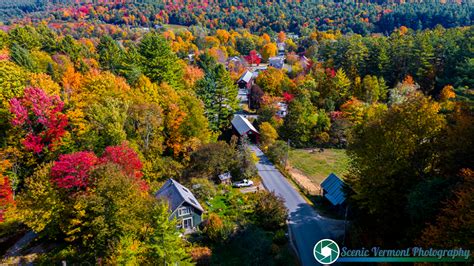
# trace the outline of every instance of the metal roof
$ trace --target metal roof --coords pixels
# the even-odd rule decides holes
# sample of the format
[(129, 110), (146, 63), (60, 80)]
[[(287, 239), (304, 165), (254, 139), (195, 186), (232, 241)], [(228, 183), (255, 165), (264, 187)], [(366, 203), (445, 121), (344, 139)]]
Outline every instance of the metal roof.
[(238, 132), (241, 136), (246, 134), (248, 131), (252, 131), (258, 134), (259, 133), (251, 123), (244, 117), (240, 115), (235, 115), (232, 121), (231, 122), (234, 127)]
[(321, 184), (322, 189), (325, 191), (324, 197), (325, 197), (334, 205), (338, 205), (344, 202), (345, 200), (345, 195), (343, 191), (343, 188), (344, 182), (338, 177), (335, 174), (331, 173)]
[(230, 172), (228, 172), (218, 175), (219, 179), (222, 181), (223, 181), (231, 179), (231, 175)]
[(249, 71), (246, 71), (241, 77), (238, 82), (243, 81), (247, 83), (250, 82), (251, 78), (252, 80), (253, 74), (253, 73)]
[(204, 211), (202, 207), (197, 200), (193, 194), (185, 187), (176, 181), (172, 179), (168, 179), (168, 180), (160, 189), (155, 195), (155, 197), (160, 198), (166, 198), (170, 205), (171, 211), (173, 212), (185, 202), (189, 204), (199, 210)]

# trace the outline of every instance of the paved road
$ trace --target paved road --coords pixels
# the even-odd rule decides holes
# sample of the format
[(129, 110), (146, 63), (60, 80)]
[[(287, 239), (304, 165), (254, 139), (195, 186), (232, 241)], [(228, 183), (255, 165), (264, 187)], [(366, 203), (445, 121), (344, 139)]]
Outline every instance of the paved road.
[(313, 250), (315, 243), (321, 239), (328, 238), (332, 239), (340, 237), (343, 233), (344, 227), (343, 221), (326, 218), (319, 215), (303, 198), (274, 166), (258, 147), (252, 145), (250, 147), (261, 160), (256, 164), (259, 174), (262, 178), (264, 185), (269, 191), (273, 191), (284, 198), (285, 204), (289, 211), (289, 226), (293, 237), (293, 241), (296, 246), (300, 260), (303, 266), (312, 265), (319, 265), (313, 255)]
[(5, 260), (6, 259), (10, 257), (19, 256), (20, 254), (21, 249), (25, 247), (27, 245), (33, 240), (37, 237), (37, 234), (32, 231), (29, 231), (21, 238), (11, 247), (7, 250), (4, 256)]

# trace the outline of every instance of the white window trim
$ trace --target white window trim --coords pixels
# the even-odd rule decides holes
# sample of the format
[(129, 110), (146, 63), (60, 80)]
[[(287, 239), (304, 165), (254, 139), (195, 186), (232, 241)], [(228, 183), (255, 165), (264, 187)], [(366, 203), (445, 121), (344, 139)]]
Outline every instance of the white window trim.
[(189, 220), (191, 221), (190, 224), (191, 226), (188, 228), (191, 229), (193, 228), (193, 218), (191, 217), (188, 218), (186, 218), (182, 220), (182, 228), (187, 229), (185, 226), (185, 220)]
[(178, 217), (184, 216), (190, 214), (191, 214), (191, 210), (190, 207), (180, 207), (177, 212), (178, 212)]

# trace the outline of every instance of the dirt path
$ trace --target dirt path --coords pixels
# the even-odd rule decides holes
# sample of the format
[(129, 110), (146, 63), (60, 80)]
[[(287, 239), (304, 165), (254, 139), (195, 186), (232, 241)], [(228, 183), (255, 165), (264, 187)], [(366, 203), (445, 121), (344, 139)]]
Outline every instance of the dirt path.
[(313, 195), (319, 195), (320, 193), (320, 187), (312, 182), (311, 180), (300, 171), (299, 170), (294, 168), (289, 168), (289, 172), (293, 179), (298, 185), (306, 190), (308, 194)]

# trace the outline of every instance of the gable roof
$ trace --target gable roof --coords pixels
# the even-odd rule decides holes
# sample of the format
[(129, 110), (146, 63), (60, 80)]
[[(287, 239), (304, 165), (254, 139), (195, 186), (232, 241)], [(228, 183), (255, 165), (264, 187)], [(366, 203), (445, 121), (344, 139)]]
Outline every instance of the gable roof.
[(226, 172), (226, 173), (219, 174), (218, 176), (221, 181), (229, 180), (231, 179), (231, 175), (230, 172)]
[(324, 190), (326, 193), (323, 195), (334, 205), (338, 205), (344, 202), (345, 200), (345, 195), (343, 191), (343, 188), (344, 182), (338, 177), (333, 173), (331, 173), (321, 184), (321, 186)]
[(274, 57), (270, 57), (269, 60), (269, 66), (271, 66), (277, 68), (282, 68), (284, 64), (284, 59), (286, 59), (282, 56), (276, 56)]
[(252, 131), (258, 134), (259, 133), (251, 123), (244, 117), (240, 115), (235, 115), (232, 121), (231, 122), (234, 127), (238, 132), (241, 136), (246, 134), (248, 131)]
[(160, 189), (155, 195), (155, 197), (160, 198), (165, 198), (168, 200), (172, 212), (174, 211), (185, 202), (189, 204), (199, 210), (203, 212), (204, 210), (195, 197), (188, 189), (173, 179), (168, 179), (167, 181)]
[(238, 82), (243, 81), (247, 83), (250, 82), (251, 78), (253, 77), (253, 73), (249, 71), (246, 71), (241, 77), (238, 81)]

